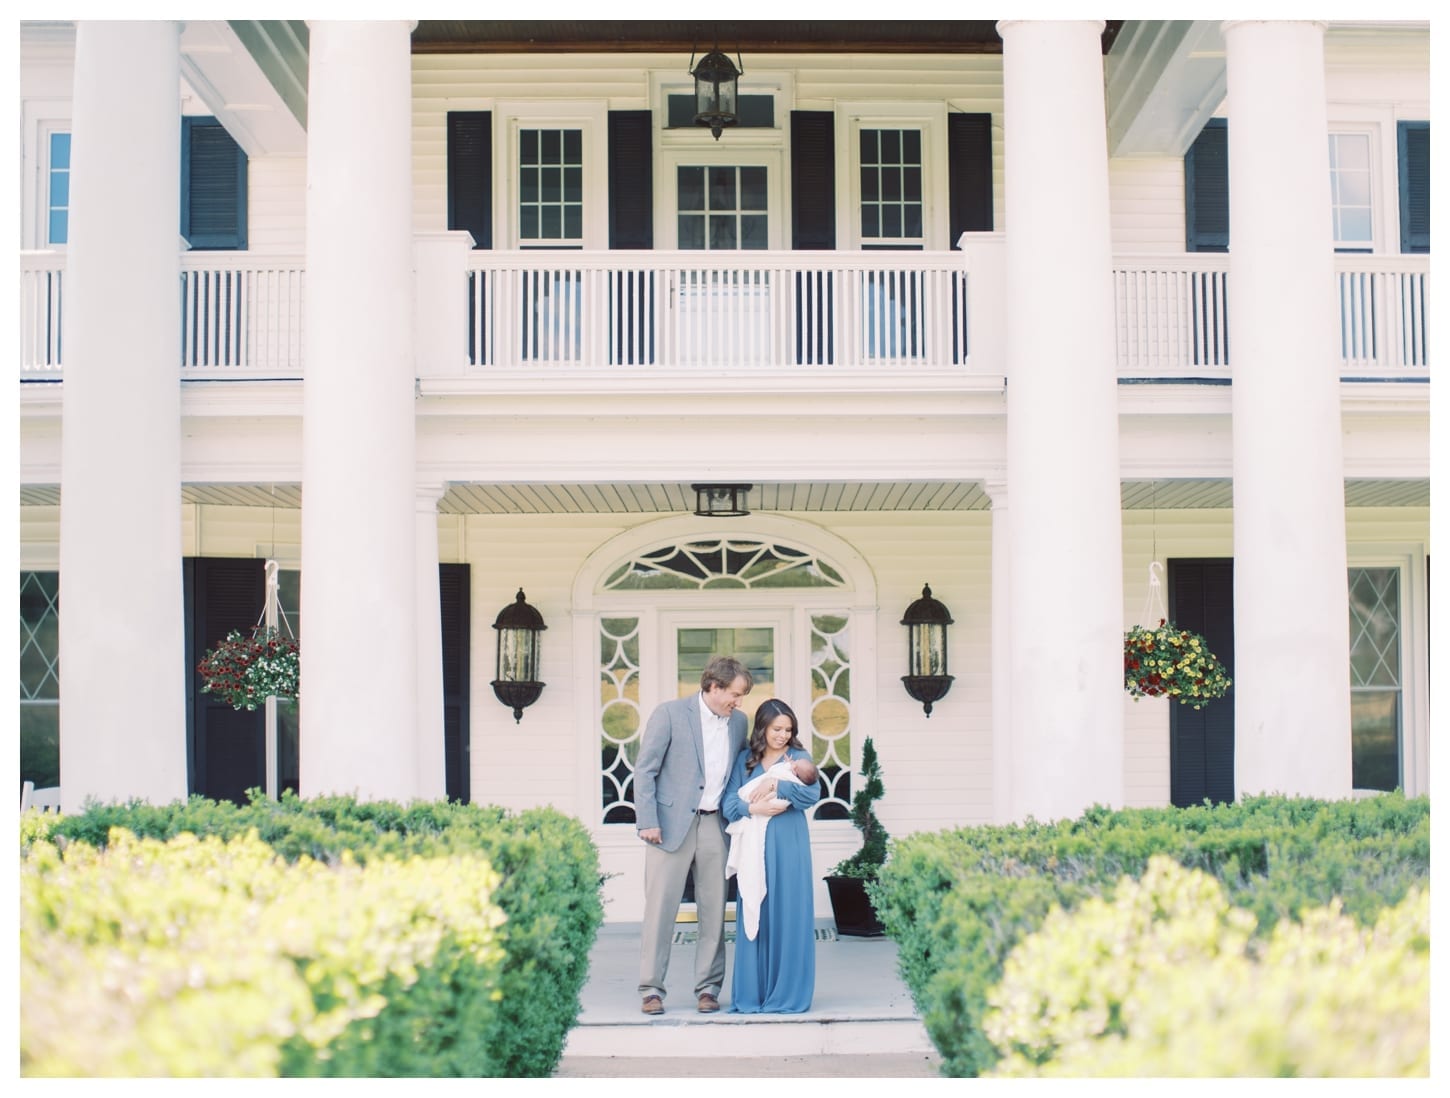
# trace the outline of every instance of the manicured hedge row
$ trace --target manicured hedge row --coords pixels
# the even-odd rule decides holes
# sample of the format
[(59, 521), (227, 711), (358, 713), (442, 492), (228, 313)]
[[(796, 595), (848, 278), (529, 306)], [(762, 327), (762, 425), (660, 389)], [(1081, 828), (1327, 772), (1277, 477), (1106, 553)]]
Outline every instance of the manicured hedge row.
[(1153, 857), (1143, 878), (1120, 881), (1112, 901), (1091, 897), (1071, 912), (1056, 908), (1037, 932), (1025, 938), (1007, 958), (1002, 981), (990, 991), (984, 1030), (1003, 1057), (991, 1074), (1000, 1077), (1406, 1077), (1428, 1075), (1430, 1054), (1429, 891), (1416, 887), (1404, 901), (1382, 909), (1372, 926), (1360, 926), (1333, 905), (1306, 909), (1255, 941), (1255, 916), (1228, 903), (1221, 884), (1200, 870), (1187, 870), (1165, 857)]
[(489, 1074), (501, 1077), (547, 1077), (557, 1065), (568, 1031), (577, 1021), (590, 950), (602, 918), (601, 882), (597, 853), (582, 823), (548, 807), (513, 813), (497, 807), (434, 802), (359, 802), (346, 796), (301, 800), (289, 794), (277, 802), (256, 794), (245, 807), (199, 799), (167, 806), (92, 806), (83, 814), (64, 818), (52, 828), (55, 839), (103, 844), (111, 826), (123, 826), (144, 837), (167, 838), (186, 832), (232, 838), (254, 828), (261, 839), (289, 861), (305, 856), (335, 864), (347, 850), (361, 863), (384, 857), (474, 855), (483, 857), (501, 876), (492, 897), (508, 918), (499, 935), (505, 954), (498, 987), (500, 1006), (481, 1031), (472, 1019), (459, 1020), (490, 1050)]
[(228, 840), (183, 835), (164, 843), (115, 829), (103, 851), (84, 843), (68, 843), (63, 855), (42, 839), (21, 863), (20, 1049), (22, 1074), (29, 1076), (331, 1076), (489, 1074), (490, 1050), (472, 1037), (471, 1026), (487, 1029), (498, 1010), (497, 989), (504, 956), (498, 932), (505, 916), (491, 898), (499, 877), (477, 856), (373, 860), (363, 867), (346, 855), (333, 867), (305, 857), (289, 864), (251, 834)]
[(970, 828), (911, 836), (899, 841), (871, 893), (881, 920), (898, 945), (901, 970), (949, 1076), (976, 1076), (992, 1068), (999, 1055), (981, 1029), (989, 990), (1000, 981), (1004, 959), (1018, 942), (1039, 928), (1055, 904), (1071, 910), (1093, 895), (1110, 898), (1120, 877), (1141, 878), (1151, 856), (1160, 854), (1218, 879), (1230, 903), (1254, 914), (1256, 935), (1265, 935), (1278, 921), (1340, 897), (1345, 913), (1362, 922), (1372, 922), (1382, 907), (1400, 902), (1416, 884), (1429, 882), (1429, 800), (1388, 794), (1367, 799), (1332, 802), (1280, 797), (1250, 797), (1237, 804), (1176, 809), (1092, 809), (1078, 819), (1050, 824)]

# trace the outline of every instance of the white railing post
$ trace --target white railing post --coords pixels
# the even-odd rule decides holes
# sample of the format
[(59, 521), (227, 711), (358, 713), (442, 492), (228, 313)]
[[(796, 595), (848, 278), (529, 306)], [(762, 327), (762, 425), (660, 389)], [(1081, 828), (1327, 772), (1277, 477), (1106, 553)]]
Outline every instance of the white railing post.
[(474, 241), (471, 233), (464, 231), (415, 233), (414, 244), (415, 276), (415, 371), (417, 377), (460, 376), (467, 371), (468, 349), (467, 344), (469, 299), (466, 272)]
[(962, 269), (967, 279), (967, 315), (965, 319), (967, 344), (966, 360), (971, 373), (1006, 373), (1006, 265), (1005, 234), (1001, 232), (963, 233), (957, 242), (962, 254)]

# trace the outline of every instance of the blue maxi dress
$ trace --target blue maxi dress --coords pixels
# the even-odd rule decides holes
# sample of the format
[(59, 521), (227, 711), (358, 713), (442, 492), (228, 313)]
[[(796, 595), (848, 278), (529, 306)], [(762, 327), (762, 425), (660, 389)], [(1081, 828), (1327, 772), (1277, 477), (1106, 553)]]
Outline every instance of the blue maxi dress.
[[(766, 830), (765, 867), (767, 890), (761, 908), (757, 937), (752, 941), (745, 936), (743, 920), (737, 919), (730, 1013), (804, 1013), (811, 1008), (815, 982), (814, 885), (806, 811), (820, 799), (820, 786), (781, 782), (778, 787), (778, 795), (792, 806), (772, 818)], [(722, 802), (723, 813), (732, 822), (749, 814), (736, 795), (741, 786), (762, 772), (759, 766), (747, 771), (748, 750), (740, 754), (733, 767)], [(789, 757), (808, 757), (805, 751), (788, 748)]]

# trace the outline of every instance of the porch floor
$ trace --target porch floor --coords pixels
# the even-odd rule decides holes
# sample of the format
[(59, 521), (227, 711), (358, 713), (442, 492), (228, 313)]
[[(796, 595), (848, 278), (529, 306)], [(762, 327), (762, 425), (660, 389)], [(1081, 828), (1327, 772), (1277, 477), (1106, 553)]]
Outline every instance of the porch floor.
[(811, 1011), (801, 1015), (729, 1015), (734, 944), (727, 945), (727, 978), (721, 995), (722, 1011), (711, 1016), (697, 1013), (693, 997), (694, 923), (678, 922), (667, 979), (666, 1014), (652, 1017), (640, 1013), (638, 990), (640, 923), (612, 923), (602, 926), (590, 955), (590, 973), (581, 994), (582, 1009), (578, 1025), (571, 1031), (555, 1078), (665, 1078), (939, 1077), (939, 1060), (897, 971), (897, 949), (891, 939), (839, 937), (830, 918), (817, 921), (815, 994)]

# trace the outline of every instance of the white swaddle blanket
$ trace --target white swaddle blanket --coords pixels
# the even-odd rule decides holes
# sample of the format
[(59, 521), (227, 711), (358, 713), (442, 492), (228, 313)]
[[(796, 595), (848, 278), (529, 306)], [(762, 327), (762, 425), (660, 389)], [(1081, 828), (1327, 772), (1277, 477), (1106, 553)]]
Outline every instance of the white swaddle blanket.
[[(760, 908), (766, 892), (765, 853), (766, 829), (773, 817), (748, 815), (729, 824), (726, 829), (731, 838), (726, 868), (726, 877), (737, 876), (739, 909), (743, 917), (746, 937), (753, 942), (758, 934)], [(792, 771), (789, 759), (783, 759), (768, 770), (740, 787), (738, 795), (743, 803), (749, 804), (749, 797), (763, 782), (771, 779), (802, 784)]]

